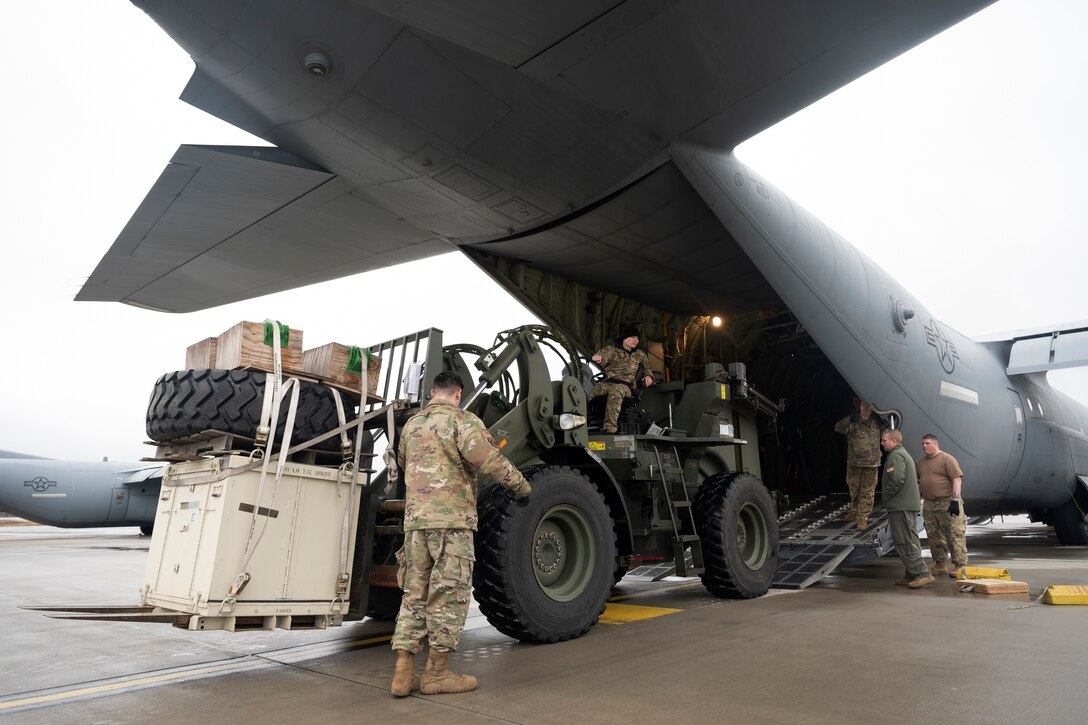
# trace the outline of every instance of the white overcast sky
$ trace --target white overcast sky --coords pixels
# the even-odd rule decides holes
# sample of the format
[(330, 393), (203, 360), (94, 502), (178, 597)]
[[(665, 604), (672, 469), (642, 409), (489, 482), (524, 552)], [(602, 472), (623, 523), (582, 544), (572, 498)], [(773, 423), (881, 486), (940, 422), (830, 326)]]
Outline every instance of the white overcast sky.
[[(3, 280), (0, 284), (0, 448), (76, 460), (136, 459), (149, 453), (142, 427), (148, 396), (158, 375), (183, 367), (185, 346), (245, 319), (275, 318), (303, 331), (307, 348), (328, 342), (373, 343), (431, 325), (445, 330), (449, 341), (489, 342), (493, 332), (534, 318), (459, 255), (450, 255), (190, 315), (165, 315), (113, 303), (74, 303), (72, 299), (181, 143), (253, 144), (253, 138), (177, 100), (194, 67), (190, 59), (138, 9), (123, 0), (56, 0), (0, 5), (0, 96), (3, 100)], [(970, 336), (1088, 318), (1082, 199), (1088, 187), (1088, 86), (1083, 77), (1088, 64), (1088, 3), (1071, 0), (1004, 0), (747, 142), (737, 151), (743, 160), (882, 265), (946, 324)], [(414, 299), (404, 294), (406, 282), (454, 274), (461, 282), (458, 301)], [(1088, 404), (1088, 370), (1051, 374), (1052, 382)]]

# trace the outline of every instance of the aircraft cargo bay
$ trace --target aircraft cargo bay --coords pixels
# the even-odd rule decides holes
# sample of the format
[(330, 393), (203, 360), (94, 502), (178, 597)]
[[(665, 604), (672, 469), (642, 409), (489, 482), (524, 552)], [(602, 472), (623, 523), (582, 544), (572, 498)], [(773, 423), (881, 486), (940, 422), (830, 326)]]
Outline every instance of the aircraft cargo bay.
[[(221, 722), (239, 717), (267, 723), (364, 718), (370, 722), (437, 720), (464, 722), (912, 722), (1080, 722), (1087, 707), (1084, 608), (1029, 604), (1048, 585), (1085, 583), (1088, 567), (1079, 549), (1059, 546), (1050, 528), (1017, 517), (968, 530), (973, 564), (1004, 567), (1029, 585), (1029, 594), (987, 596), (959, 593), (950, 578), (915, 592), (893, 586), (900, 567), (894, 555), (848, 566), (802, 591), (772, 589), (771, 595), (751, 600), (721, 600), (707, 593), (697, 580), (672, 578), (654, 583), (624, 579), (613, 591), (601, 623), (583, 638), (553, 645), (525, 645), (496, 632), (473, 606), (459, 655), (465, 669), (481, 676), (481, 689), (460, 696), (392, 698), (388, 691), (391, 623), (367, 619), (322, 631), (188, 632), (162, 624), (86, 622), (51, 619), (24, 606), (134, 602), (150, 541), (133, 529), (64, 530), (35, 526), (1, 526), (0, 543), (6, 576), (0, 613), (6, 644), (0, 710), (22, 723)], [(890, 686), (906, 679), (913, 683), (907, 691)]]

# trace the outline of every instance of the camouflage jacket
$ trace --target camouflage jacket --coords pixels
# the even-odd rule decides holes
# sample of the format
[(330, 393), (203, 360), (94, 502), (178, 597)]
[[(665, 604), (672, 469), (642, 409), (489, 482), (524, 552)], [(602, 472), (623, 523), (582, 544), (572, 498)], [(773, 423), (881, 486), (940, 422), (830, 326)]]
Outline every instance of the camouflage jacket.
[(834, 431), (846, 435), (847, 445), (847, 464), (862, 467), (876, 467), (880, 465), (881, 456), (880, 439), (882, 420), (873, 412), (867, 421), (862, 421), (856, 413), (842, 419), (835, 424)]
[(594, 354), (601, 357), (601, 365), (605, 378), (604, 382), (610, 382), (623, 381), (633, 386), (636, 382), (636, 376), (642, 371), (645, 375), (645, 362), (647, 357), (644, 351), (637, 349), (629, 353), (620, 346), (610, 345), (600, 350)]
[(521, 496), (529, 495), (530, 486), (522, 475), (499, 450), (480, 418), (444, 400), (432, 400), (427, 406), (408, 420), (402, 429), (398, 452), (398, 464), (406, 485), (405, 531), (420, 529), (477, 529), (476, 501), (477, 474), (483, 474)]

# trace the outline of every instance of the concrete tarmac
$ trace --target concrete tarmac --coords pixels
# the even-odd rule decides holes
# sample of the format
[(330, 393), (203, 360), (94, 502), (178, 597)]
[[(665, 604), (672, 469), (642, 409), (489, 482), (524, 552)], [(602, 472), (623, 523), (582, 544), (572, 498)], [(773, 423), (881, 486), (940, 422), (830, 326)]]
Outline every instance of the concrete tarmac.
[(1088, 709), (1088, 606), (1029, 605), (1047, 584), (1088, 585), (1088, 548), (1059, 546), (1049, 528), (1019, 518), (968, 529), (972, 565), (1002, 567), (1029, 585), (1030, 594), (995, 596), (963, 593), (945, 576), (920, 591), (893, 586), (902, 569), (895, 555), (847, 568), (802, 592), (779, 592), (751, 601), (716, 600), (694, 580), (673, 579), (651, 584), (622, 581), (607, 612), (616, 623), (600, 623), (579, 640), (551, 645), (525, 645), (501, 635), (474, 609), (453, 668), (479, 677), (479, 690), (459, 695), (391, 697), (388, 692), (394, 658), (388, 647), (389, 623), (368, 620), (322, 631), (229, 633), (180, 631), (163, 624), (81, 622), (52, 619), (19, 606), (135, 604), (149, 541), (134, 529), (63, 530), (36, 526), (0, 526), (0, 717), (21, 723), (296, 723), (338, 721), (398, 722), (637, 723), (1084, 723)]

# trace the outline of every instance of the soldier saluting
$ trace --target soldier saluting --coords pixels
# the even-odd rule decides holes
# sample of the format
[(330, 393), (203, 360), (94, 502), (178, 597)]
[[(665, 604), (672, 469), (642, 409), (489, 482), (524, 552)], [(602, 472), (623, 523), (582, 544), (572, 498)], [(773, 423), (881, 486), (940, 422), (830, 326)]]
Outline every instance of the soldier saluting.
[(633, 396), (636, 379), (640, 379), (645, 387), (651, 386), (654, 381), (653, 376), (645, 369), (646, 353), (637, 349), (639, 341), (639, 331), (635, 326), (628, 324), (623, 327), (620, 337), (613, 344), (603, 348), (593, 355), (591, 359), (602, 367), (605, 378), (590, 389), (589, 400), (607, 395), (603, 427), (604, 433), (616, 433), (618, 429), (618, 419), (623, 399)]
[[(477, 473), (484, 474), (522, 498), (530, 494), (530, 484), (500, 451), (480, 418), (459, 408), (463, 384), (456, 374), (444, 371), (435, 377), (430, 402), (407, 421), (402, 429), (397, 458), (406, 486), (403, 548), (397, 553), (399, 582), (404, 592), (391, 647), (398, 655), (390, 692), (401, 698), (418, 689), (424, 694), (468, 692), (477, 688), (477, 678), (448, 671), (448, 656), (459, 644), (469, 606), (474, 558), (473, 532), (477, 529), (476, 488)], [(422, 679), (414, 674), (414, 656), (422, 651), (424, 639), (429, 639), (429, 656)]]
[(859, 531), (867, 528), (867, 519), (873, 508), (875, 491), (881, 459), (881, 419), (874, 414), (869, 403), (855, 399), (857, 411), (835, 423), (834, 430), (845, 435), (847, 443), (847, 465), (846, 482), (851, 498), (851, 509), (844, 518), (847, 522), (856, 520)]

